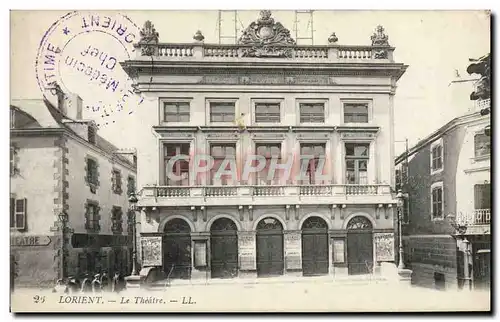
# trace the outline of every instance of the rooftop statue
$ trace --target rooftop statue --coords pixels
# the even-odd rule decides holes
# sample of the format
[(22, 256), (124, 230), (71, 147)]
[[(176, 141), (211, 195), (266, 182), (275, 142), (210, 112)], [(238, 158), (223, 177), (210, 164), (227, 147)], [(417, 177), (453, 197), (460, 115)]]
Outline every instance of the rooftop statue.
[(144, 24), (143, 28), (140, 32), (140, 43), (153, 43), (157, 44), (159, 40), (159, 34), (154, 27), (154, 26), (151, 21), (147, 20)]
[(380, 25), (376, 27), (376, 32), (371, 36), (372, 46), (389, 46), (388, 38), (389, 38), (385, 33), (385, 29)]

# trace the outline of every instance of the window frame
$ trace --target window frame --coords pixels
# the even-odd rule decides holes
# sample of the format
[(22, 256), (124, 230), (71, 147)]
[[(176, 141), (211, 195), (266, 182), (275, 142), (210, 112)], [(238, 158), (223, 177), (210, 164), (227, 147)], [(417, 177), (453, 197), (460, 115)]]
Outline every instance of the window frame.
[[(190, 124), (192, 121), (192, 98), (180, 97), (178, 98), (163, 98), (159, 100), (159, 117), (161, 124), (176, 125), (183, 125)], [(185, 103), (188, 105), (189, 109), (189, 117), (188, 121), (167, 121), (167, 118), (166, 105), (170, 103), (170, 104), (175, 103)]]
[[(443, 221), (444, 219), (444, 200), (445, 196), (444, 191), (444, 186), (442, 181), (440, 181), (432, 184), (430, 188), (430, 209), (431, 221)], [(441, 215), (440, 217), (436, 217), (434, 213), (434, 190), (438, 189), (442, 190), (441, 191)]]
[[(99, 164), (97, 158), (87, 155), (85, 158), (85, 183), (90, 187), (90, 191), (94, 194), (95, 194), (100, 184), (99, 181)], [(90, 167), (89, 166), (89, 162), (94, 162), (92, 163), (96, 166), (94, 168)], [(95, 175), (92, 175), (90, 171), (95, 170)]]
[[(430, 146), (430, 171), (431, 175), (439, 173), (443, 171), (444, 169), (444, 161), (445, 163), (444, 156), (444, 149), (443, 138), (439, 138), (439, 139), (434, 141)], [(435, 168), (433, 167), (434, 153), (434, 149), (438, 147), (442, 148), (441, 149), (441, 154), (440, 158), (441, 162), (441, 167), (439, 168)]]
[[(345, 171), (344, 176), (345, 184), (352, 185), (368, 185), (370, 181), (369, 172), (370, 153), (371, 143), (369, 142), (343, 142), (344, 156), (344, 169)], [(347, 156), (347, 144), (357, 145), (367, 145), (367, 157), (361, 156)], [(354, 167), (355, 175), (355, 181), (359, 181), (356, 183), (349, 183), (347, 174), (348, 170), (347, 163), (349, 161), (355, 161), (355, 169)], [(360, 181), (359, 173), (360, 173), (359, 161), (366, 161), (366, 183), (359, 183)]]
[[(219, 125), (226, 126), (230, 124), (232, 125), (236, 124), (236, 120), (240, 117), (239, 112), (238, 99), (236, 98), (206, 98), (205, 100), (206, 108), (205, 106), (206, 116), (206, 124), (215, 125)], [(234, 106), (234, 120), (232, 121), (212, 121), (212, 115), (211, 111), (212, 107), (212, 103), (232, 103)]]
[[(373, 114), (373, 101), (370, 99), (341, 99), (341, 104), (342, 108), (341, 113), (342, 122), (343, 124), (354, 125), (359, 125), (364, 126), (372, 124)], [(367, 109), (367, 122), (347, 122), (345, 116), (346, 109), (346, 105), (350, 105), (348, 104), (365, 105), (366, 105)]]
[[(27, 198), (18, 198), (15, 196), (11, 195), (10, 200), (10, 217), (11, 215), (10, 221), (10, 225), (9, 225), (11, 230), (22, 231), (26, 231), (27, 227)], [(18, 226), (17, 224), (17, 220), (19, 215), (23, 216), (22, 217), (22, 226)], [(18, 202), (22, 202), (23, 206), (23, 211), (18, 211)]]
[[(188, 145), (188, 156), (191, 149), (191, 142), (187, 141), (162, 141), (162, 153), (161, 157), (162, 162), (163, 176), (162, 181), (165, 186), (190, 186), (191, 175), (191, 167), (190, 169), (191, 157), (188, 162), (187, 180), (187, 184), (185, 185), (180, 181), (178, 181), (182, 184), (173, 185), (170, 182), (167, 176), (166, 167), (169, 161), (173, 156), (169, 157), (165, 154), (167, 150), (167, 145), (172, 145), (176, 146), (176, 152), (175, 156), (181, 154), (182, 150), (180, 146), (183, 145)], [(178, 175), (183, 173), (179, 162), (178, 170), (177, 176)], [(184, 161), (186, 160), (181, 160)]]
[[(101, 229), (100, 222), (101, 219), (100, 212), (101, 209), (98, 202), (94, 200), (87, 200), (87, 201), (85, 205), (85, 229), (90, 233), (99, 233)], [(93, 217), (90, 217), (90, 216), (89, 212), (90, 208), (94, 208)]]
[[(476, 132), (474, 135), (474, 158), (475, 160), (479, 160), (486, 159), (491, 157), (491, 137), (486, 135), (482, 132)], [(489, 150), (488, 154), (478, 155), (477, 154), (478, 148), (477, 150), (476, 141), (476, 137), (478, 137), (479, 136), (489, 138)]]
[[(112, 222), (111, 230), (113, 234), (122, 234), (123, 232), (123, 211), (122, 207), (113, 205), (111, 208), (111, 224)], [(118, 217), (118, 219), (116, 215), (120, 215)]]
[[(326, 125), (329, 114), (328, 111), (328, 99), (297, 99), (296, 102), (296, 106), (297, 124), (302, 125)], [(313, 105), (318, 104), (322, 104), (323, 106), (323, 121), (321, 122), (303, 122), (302, 119), (302, 105), (309, 105), (307, 104), (311, 104)]]
[(302, 169), (302, 160), (304, 159), (302, 153), (302, 148), (306, 146), (322, 146), (324, 154), (322, 156), (318, 156), (314, 155), (314, 157), (307, 159), (309, 163), (305, 174), (307, 177), (307, 183), (303, 180), (299, 180), (299, 185), (315, 185), (326, 184), (325, 180), (316, 179), (316, 175), (317, 167), (321, 158), (323, 158), (325, 161), (324, 167), (327, 167), (326, 161), (327, 151), (326, 153), (327, 146), (327, 142), (321, 141), (323, 142), (312, 142), (300, 141), (299, 146), (300, 166), (299, 171), (303, 170)]
[(117, 169), (118, 168), (113, 168), (111, 172), (112, 174), (112, 179), (111, 177), (112, 185), (112, 190), (114, 194), (122, 195), (123, 191), (122, 178), (121, 174), (121, 170)]
[[(284, 100), (282, 99), (268, 98), (270, 99), (252, 99), (252, 124), (259, 126), (268, 126), (272, 127), (274, 126), (281, 125), (284, 121), (284, 109), (283, 104), (284, 106)], [(257, 107), (260, 104), (278, 104), (279, 108), (279, 118), (280, 116), (279, 122), (257, 122), (257, 115), (256, 111)]]
[[(280, 175), (279, 168), (275, 173), (275, 177), (270, 182), (268, 179), (269, 167), (273, 159), (272, 155), (269, 157), (263, 156), (266, 160), (266, 166), (260, 171), (255, 173), (255, 185), (260, 186), (276, 186), (280, 185), (283, 178)], [(255, 155), (259, 154), (257, 153), (259, 146), (266, 146), (268, 147), (279, 146), (279, 156), (277, 162), (279, 164), (281, 164), (283, 159), (283, 143), (275, 141), (261, 141), (255, 142), (254, 151)], [(266, 169), (266, 178), (265, 183), (260, 184), (261, 173)]]
[[(209, 155), (214, 159), (214, 163), (219, 160), (223, 160), (226, 158), (214, 158), (212, 152), (212, 148), (215, 146), (220, 146), (227, 147), (229, 146), (234, 147), (234, 164), (238, 163), (237, 162), (237, 155), (238, 151), (236, 142), (224, 142), (212, 141), (208, 143), (209, 147)], [(223, 177), (222, 175), (220, 184), (215, 186), (235, 186), (239, 184), (238, 177), (229, 179)], [(214, 187), (214, 176), (217, 172), (219, 168), (215, 169), (215, 163), (209, 173), (209, 185)], [(238, 171), (238, 169), (235, 170)]]
[[(136, 180), (134, 176), (130, 175), (128, 175), (127, 180), (127, 196), (130, 196), (133, 192), (135, 195), (136, 189)], [(133, 182), (133, 191), (131, 191), (130, 186), (130, 182)]]

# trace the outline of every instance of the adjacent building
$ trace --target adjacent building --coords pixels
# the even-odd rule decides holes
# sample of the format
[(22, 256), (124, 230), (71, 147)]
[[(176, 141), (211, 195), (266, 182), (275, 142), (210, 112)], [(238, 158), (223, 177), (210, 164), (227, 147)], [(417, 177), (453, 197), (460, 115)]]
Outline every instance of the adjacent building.
[[(151, 22), (147, 21), (141, 33), (141, 40), (136, 46), (137, 57), (120, 63), (134, 81), (136, 90), (146, 98), (134, 114), (140, 118), (142, 129), (137, 131), (139, 207), (141, 214), (141, 237), (140, 260), (143, 268), (159, 267), (166, 277), (191, 279), (278, 276), (287, 275), (302, 276), (325, 275), (330, 277), (378, 273), (387, 262), (394, 267), (395, 186), (394, 147), (394, 96), (397, 82), (408, 66), (396, 62), (383, 27), (377, 27), (369, 45), (338, 45), (335, 33), (322, 45), (298, 46), (285, 27), (274, 19), (269, 11), (262, 11), (243, 33), (237, 44), (206, 44), (201, 31), (195, 32), (194, 42), (181, 44), (160, 43), (158, 33)], [(269, 173), (273, 162), (288, 165), (294, 175), (302, 168), (304, 175), (300, 179), (280, 172)], [(214, 162), (209, 171), (195, 171), (202, 164), (208, 155)], [(220, 167), (235, 170), (236, 176), (216, 175)], [(252, 161), (257, 155), (264, 163), (258, 168)], [(248, 175), (248, 166), (254, 170)]]
[[(491, 173), (490, 165), (491, 145), (490, 136), (485, 133), (485, 128), (490, 125), (490, 117), (481, 115), (480, 111), (490, 104), (489, 100), (470, 105), (477, 110), (455, 118), (409, 149), (408, 154), (404, 153), (396, 158), (398, 187), (408, 194), (408, 210), (405, 215), (404, 235), (406, 262), (413, 272), (412, 282), (417, 285), (443, 289), (456, 289), (469, 288), (469, 282), (475, 288), (489, 288), (491, 264), (490, 252), (491, 246)], [(463, 91), (462, 96), (466, 99), (467, 91)]]
[[(136, 183), (136, 155), (134, 150), (120, 150), (98, 135), (95, 122), (82, 119), (82, 100), (76, 95), (65, 96), (59, 91), (59, 105), (54, 105), (46, 100), (12, 100), (10, 106), (11, 115), (10, 124), (10, 222), (12, 283), (17, 286), (41, 286), (51, 284), (58, 278), (107, 270), (111, 275), (115, 270), (127, 275), (130, 271), (131, 245), (129, 235), (128, 208), (128, 192), (134, 192)], [(63, 214), (67, 215), (67, 220), (61, 220)]]

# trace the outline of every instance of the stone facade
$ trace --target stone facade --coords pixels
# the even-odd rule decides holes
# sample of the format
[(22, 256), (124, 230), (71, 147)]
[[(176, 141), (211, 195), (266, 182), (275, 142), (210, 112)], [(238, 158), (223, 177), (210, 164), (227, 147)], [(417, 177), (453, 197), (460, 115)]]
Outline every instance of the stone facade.
[[(15, 269), (14, 286), (42, 286), (51, 285), (64, 273), (65, 277), (72, 275), (80, 276), (86, 272), (106, 270), (112, 272), (117, 269), (122, 269), (124, 274), (129, 273), (131, 244), (128, 234), (127, 212), (129, 207), (127, 192), (127, 180), (129, 176), (136, 178), (136, 171), (133, 163), (114, 153), (117, 149), (110, 149), (99, 136), (97, 143), (89, 143), (88, 138), (76, 134), (71, 123), (65, 123), (50, 118), (50, 109), (58, 109), (49, 103), (39, 100), (21, 101), (12, 102), (12, 119), (31, 117), (35, 125), (26, 128), (26, 122), (11, 122), (11, 146), (15, 155), (11, 159), (11, 264)], [(100, 230), (92, 232), (85, 228), (86, 204), (89, 199), (100, 205)], [(91, 192), (85, 180), (87, 174), (85, 170), (87, 156), (92, 156), (99, 165), (100, 184), (95, 193)], [(113, 206), (122, 208), (121, 227), (113, 234), (112, 227), (111, 210)], [(112, 169), (120, 170), (123, 191), (120, 195), (112, 192)], [(68, 213), (67, 230), (64, 236), (64, 247), (62, 241), (62, 234), (59, 216), (62, 212)], [(96, 261), (101, 264), (92, 263), (92, 267), (88, 266), (86, 253), (100, 254)], [(89, 122), (80, 121), (79, 127), (88, 126)], [(60, 259), (64, 248), (64, 264)]]
[[(404, 74), (407, 66), (395, 62), (383, 28), (378, 28), (372, 46), (339, 46), (333, 42), (327, 46), (296, 46), (283, 25), (276, 25), (269, 12), (265, 10), (237, 45), (204, 44), (200, 31), (192, 44), (163, 44), (158, 42), (158, 34), (149, 21), (142, 32), (147, 37), (155, 35), (153, 42), (138, 43), (137, 57), (120, 64), (134, 81), (136, 89), (145, 98), (135, 113), (143, 129), (136, 134), (140, 194), (138, 205), (141, 210), (141, 239), (147, 240), (143, 255), (143, 267), (154, 266), (162, 267), (166, 275), (175, 274), (175, 267), (188, 267), (189, 274), (179, 272), (179, 276), (197, 278), (248, 276), (283, 275), (341, 275), (377, 272), (381, 263), (394, 262), (394, 214), (396, 201), (394, 197), (394, 138), (393, 99), (396, 81)], [(320, 183), (305, 184), (293, 178), (279, 178), (272, 184), (258, 184), (256, 176), (244, 177), (243, 165), (262, 143), (279, 144), (282, 164), (297, 156), (303, 144), (317, 143), (324, 145), (326, 178)], [(190, 168), (198, 155), (210, 155), (210, 147), (219, 143), (233, 144), (235, 152), (235, 160), (240, 178), (228, 186), (213, 184), (210, 175), (190, 175), (182, 185), (172, 185), (166, 179), (165, 144), (184, 144), (190, 155)], [(367, 164), (366, 178), (352, 185), (346, 177), (346, 144), (365, 144)], [(213, 122), (210, 107), (213, 102), (229, 102), (234, 108), (234, 120), (227, 122)], [(279, 105), (278, 122), (268, 123), (257, 116), (256, 107), (260, 102)], [(302, 104), (320, 104), (324, 112), (316, 123), (301, 120)], [(176, 103), (187, 107), (189, 116), (173, 121), (166, 118), (165, 106)], [(366, 109), (366, 121), (353, 121), (346, 116), (345, 105), (358, 104)], [(366, 248), (356, 259), (356, 239)], [(348, 237), (351, 231), (358, 230), (358, 237)]]

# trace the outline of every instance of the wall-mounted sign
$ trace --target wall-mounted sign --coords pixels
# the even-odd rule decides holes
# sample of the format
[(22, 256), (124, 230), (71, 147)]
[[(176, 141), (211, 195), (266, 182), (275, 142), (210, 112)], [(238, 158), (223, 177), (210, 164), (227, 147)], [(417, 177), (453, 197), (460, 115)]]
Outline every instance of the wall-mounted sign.
[(38, 235), (32, 235), (30, 236), (19, 236), (11, 237), (11, 246), (46, 246), (50, 244), (52, 239), (48, 236)]
[(141, 239), (142, 261), (143, 266), (162, 266), (162, 236), (142, 236)]
[(342, 239), (334, 239), (333, 242), (333, 248), (332, 246), (333, 254), (333, 262), (336, 263), (344, 263), (345, 261), (345, 241)]
[(394, 233), (375, 233), (374, 237), (376, 248), (376, 261), (395, 261), (394, 246)]
[(294, 232), (292, 233), (286, 233), (284, 236), (285, 249), (286, 269), (302, 269), (302, 263), (301, 261), (302, 255), (301, 232)]
[(240, 262), (240, 269), (245, 270), (256, 270), (256, 238), (254, 233), (250, 234), (242, 234), (240, 233), (238, 237), (238, 243)]
[(195, 267), (203, 267), (207, 266), (207, 261), (206, 242), (204, 241), (196, 241), (194, 245), (194, 257)]

